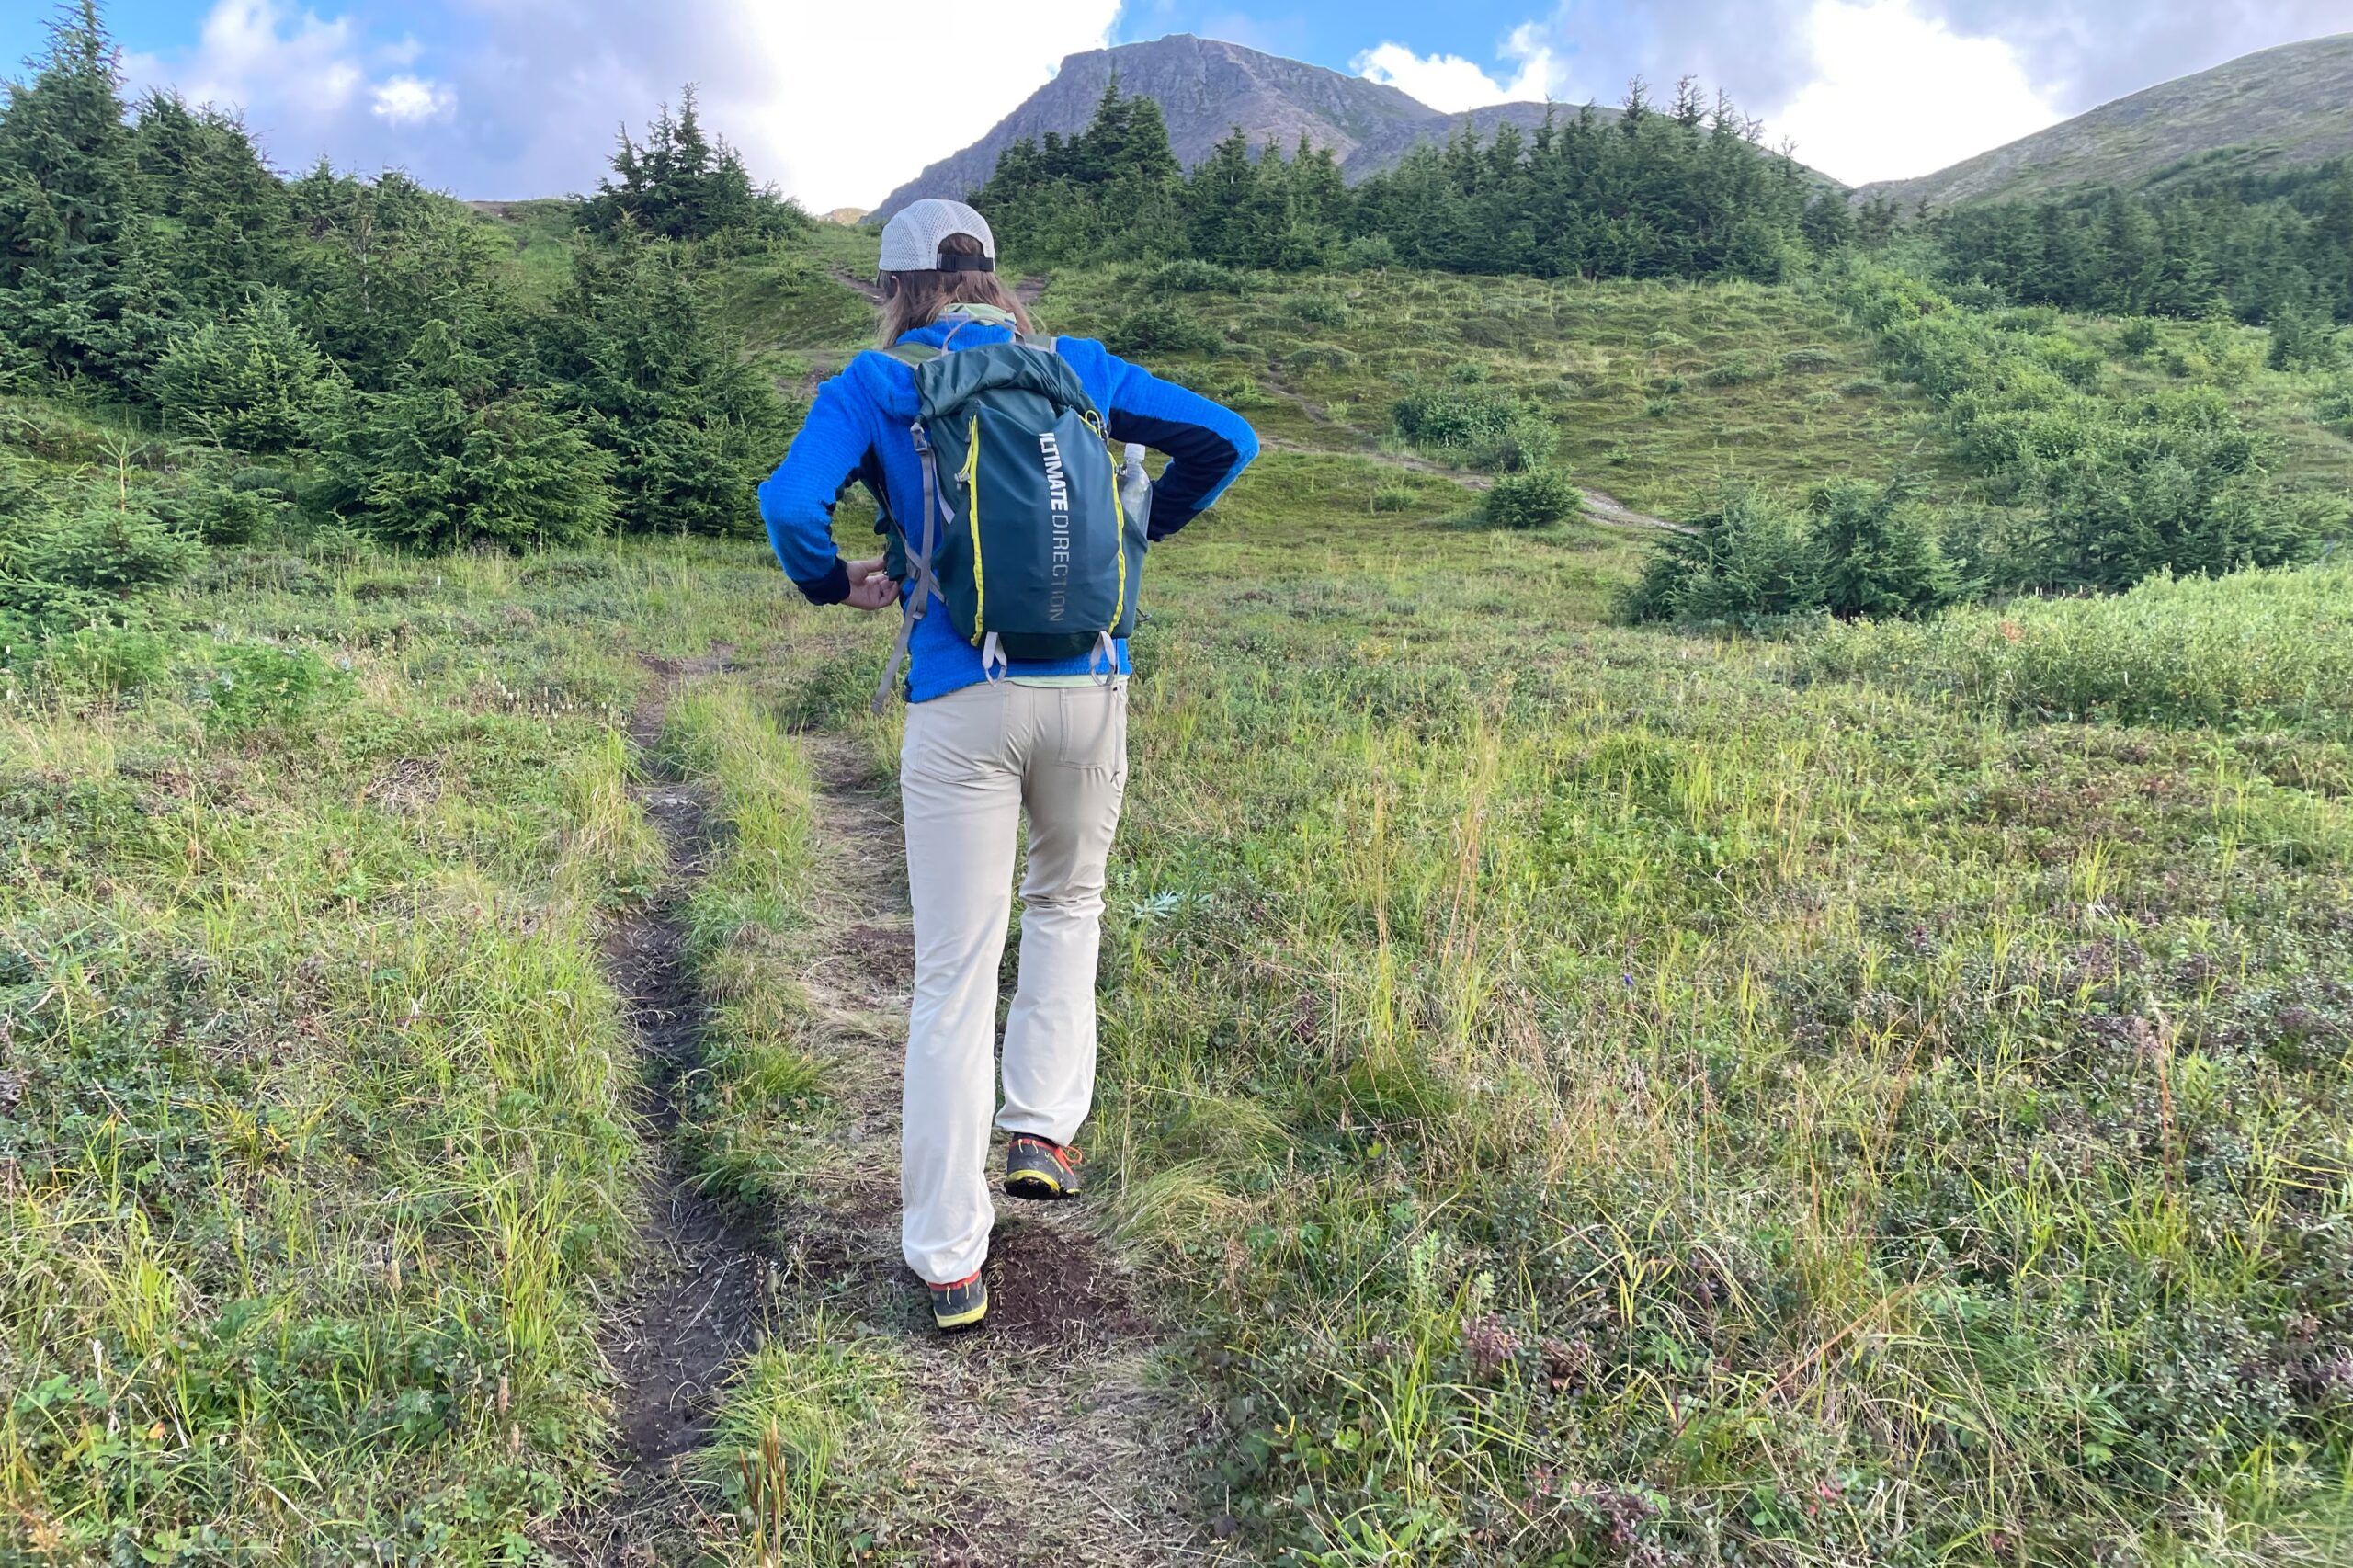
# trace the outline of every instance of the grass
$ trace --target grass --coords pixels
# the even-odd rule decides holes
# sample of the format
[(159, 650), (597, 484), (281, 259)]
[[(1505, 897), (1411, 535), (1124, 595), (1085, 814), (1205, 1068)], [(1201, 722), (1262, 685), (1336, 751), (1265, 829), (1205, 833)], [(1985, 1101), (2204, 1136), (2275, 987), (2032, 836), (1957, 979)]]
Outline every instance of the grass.
[(2353, 566), (2327, 565), (2179, 581), (2159, 577), (2117, 597), (2015, 602), (2000, 608), (1957, 612), (1932, 621), (1835, 624), (1810, 640), (1807, 652), (1814, 668), (1839, 675), (1885, 678), (2010, 714), (2312, 735), (2345, 743), (2353, 734)]
[(1139, 308), (1172, 310), (1224, 339), (1214, 352), (1152, 356), (1184, 379), (1245, 409), (1265, 434), (1309, 447), (1355, 447), (1388, 434), (1392, 406), (1417, 388), (1464, 384), (1467, 378), (1498, 396), (1533, 398), (1560, 430), (1560, 460), (1578, 477), (1640, 507), (1674, 516), (1702, 511), (1734, 473), (1794, 489), (1854, 473), (1875, 478), (1912, 470), (1954, 483), (1924, 399), (1871, 381), (1870, 342), (1826, 306), (1789, 290), (1738, 284), (1504, 282), (1415, 274), (1345, 274), (1278, 279), (1238, 276), (1235, 289), (1154, 296), (1148, 269), (1058, 275), (1040, 304), (1053, 329), (1102, 336)]
[[(1302, 280), (1284, 297), (1180, 296), (1230, 347), (1172, 369), (1254, 381), (1274, 449), (1210, 518), (1153, 557), (1133, 695), (1133, 765), (1105, 926), (1103, 1098), (1084, 1140), (1100, 1207), (1184, 1329), (1165, 1378), (1198, 1416), (1199, 1471), (1178, 1475), (1231, 1559), (1275, 1563), (2336, 1564), (2353, 1515), (2353, 849), (2340, 567), (1758, 642), (1613, 627), (1608, 607), (1641, 559), (1632, 535), (1578, 520), (1527, 535), (1465, 527), (1463, 488), (1365, 451), (1406, 389), (1456, 374), (1545, 406), (1572, 471), (1640, 505), (1677, 509), (1734, 464), (1779, 483), (1921, 464), (1953, 486), (1915, 394), (1877, 386), (1865, 340), (1786, 292), (1350, 277)], [(713, 1186), (769, 1217), (835, 1115), (821, 1024), (795, 983), (818, 822), (807, 737), (887, 783), (892, 727), (862, 712), (887, 640), (882, 621), (800, 606), (756, 543), (659, 540), (520, 557), (224, 550), (141, 631), (91, 632), (12, 653), (0, 740), (0, 1543), (29, 1560), (522, 1562), (549, 1519), (599, 1496), (608, 1412), (594, 1330), (627, 1280), (644, 1136), (597, 948), (606, 917), (660, 873), (620, 732), (646, 682), (635, 654), (733, 660), (672, 704), (662, 745), (725, 824), (687, 915), (696, 969), (720, 1008), (684, 1136)], [(911, 1354), (890, 1326), (819, 1313), (742, 1368), (696, 1471), (723, 1562), (892, 1561), (864, 1521), (902, 1517)], [(1056, 280), (1048, 324), (1101, 331), (1142, 296), (1107, 272)], [(807, 319), (744, 309), (814, 353), (847, 347), (849, 309), (816, 291)]]
[[(224, 555), (154, 632), (83, 632), (19, 662), (0, 732), (0, 829), (11, 868), (0, 895), (0, 1509), (10, 1552), (63, 1563), (140, 1551), (151, 1561), (290, 1561), (384, 1551), (446, 1562), (508, 1562), (526, 1527), (597, 1491), (606, 1410), (595, 1332), (630, 1258), (640, 1148), (629, 1108), (634, 1080), (598, 954), (603, 910), (643, 892), (659, 855), (622, 785), (631, 762), (616, 731), (643, 679), (631, 650), (683, 655), (730, 640), (761, 658), (793, 620), (749, 546), (527, 558)], [(219, 723), (219, 672), (293, 661), (327, 677)]]
[(1206, 540), (1154, 561), (1155, 639), (1137, 691), (1136, 756), (1108, 941), (1108, 1093), (1095, 1137), (1132, 1227), (1198, 1294), (1226, 1400), (1220, 1453), (1258, 1551), (1294, 1562), (1665, 1561), (2328, 1562), (2342, 1544), (2347, 1427), (2334, 1373), (2348, 1323), (2336, 1249), (2344, 1228), (2348, 835), (2343, 790), (2274, 779), (2268, 744), (2102, 724), (1990, 723), (1974, 705), (1800, 674), (1789, 650), (1599, 628), (1559, 554), (1490, 535), (1432, 555), (1381, 522), (1298, 549), (1256, 490)]

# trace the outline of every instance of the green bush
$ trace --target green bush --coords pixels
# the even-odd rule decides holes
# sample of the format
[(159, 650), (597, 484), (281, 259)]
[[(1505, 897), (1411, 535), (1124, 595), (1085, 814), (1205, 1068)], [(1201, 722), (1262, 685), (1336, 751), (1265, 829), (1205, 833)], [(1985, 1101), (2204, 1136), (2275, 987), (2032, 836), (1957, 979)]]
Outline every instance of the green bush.
[(1701, 375), (1702, 383), (1710, 387), (1720, 388), (1745, 384), (1762, 379), (1766, 372), (1745, 356), (1737, 355), (1732, 358), (1710, 369)]
[(2273, 313), (2269, 327), (2266, 363), (2271, 369), (2292, 371), (2333, 366), (2341, 357), (2341, 349), (2327, 316), (2306, 306), (2283, 306)]
[(165, 526), (137, 494), (112, 497), (92, 490), (54, 507), (29, 506), (7, 520), (0, 540), (0, 606), (30, 625), (54, 628), (116, 615), (126, 601), (180, 580), (204, 559), (203, 546)]
[(1543, 468), (1548, 465), (1558, 447), (1560, 436), (1556, 426), (1531, 409), (1516, 417), (1501, 433), (1479, 439), (1469, 450), (1472, 465), (1483, 471), (1510, 474)]
[(332, 370), (292, 316), (281, 292), (258, 289), (240, 308), (181, 331), (169, 343), (153, 371), (153, 389), (165, 414), (223, 447), (267, 454), (310, 444), (323, 406), (336, 395)]
[(1484, 388), (1458, 386), (1414, 391), (1396, 403), (1392, 415), (1397, 433), (1424, 449), (1461, 449), (1505, 434), (1524, 414), (1520, 400), (1507, 392)]
[(1620, 609), (1631, 619), (1745, 624), (1817, 610), (1822, 605), (1824, 565), (1811, 520), (1752, 486), (1731, 487), (1717, 508), (1696, 520), (1696, 532), (1671, 536), (1656, 549), (1639, 580), (1624, 594)]
[(2353, 375), (2341, 375), (2334, 384), (2324, 390), (2314, 403), (2314, 414), (2318, 419), (2337, 434), (2353, 438)]
[(1129, 312), (1105, 335), (1105, 345), (1121, 356), (1152, 353), (1216, 353), (1222, 345), (1222, 335), (1181, 307), (1170, 304), (1151, 304)]
[(1290, 296), (1285, 304), (1286, 313), (1298, 320), (1323, 326), (1338, 327), (1345, 325), (1350, 313), (1347, 302), (1337, 295), (1326, 292), (1303, 292)]
[(1415, 504), (1416, 493), (1412, 485), (1402, 483), (1391, 483), (1377, 486), (1370, 495), (1370, 507), (1373, 513), (1392, 513), (1408, 510)]
[(1822, 607), (1842, 618), (1918, 615), (1942, 608), (1961, 596), (1961, 576), (1943, 552), (1933, 518), (1904, 482), (1876, 487), (1859, 481), (1843, 481), (1821, 488), (1813, 498), (1815, 548), (1821, 563)]
[(31, 653), (26, 666), (27, 681), (35, 689), (55, 698), (101, 699), (136, 691), (159, 681), (169, 667), (178, 639), (150, 628), (99, 624), (85, 626), (46, 637), (28, 649), (10, 651)]
[(199, 704), (207, 729), (222, 733), (243, 733), (268, 726), (285, 724), (312, 711), (325, 699), (348, 686), (348, 674), (329, 665), (313, 649), (257, 643), (222, 643), (213, 647), (199, 686)]
[(1167, 263), (1150, 273), (1143, 283), (1147, 291), (1160, 295), (1185, 293), (1242, 293), (1247, 287), (1243, 276), (1227, 267), (1201, 260), (1188, 258)]
[(1519, 530), (1550, 526), (1579, 515), (1582, 496), (1567, 473), (1544, 466), (1501, 476), (1487, 493), (1483, 505), (1483, 517), (1492, 527)]
[(209, 544), (247, 544), (281, 536), (295, 527), (294, 477), (284, 470), (248, 466), (231, 474), (225, 483), (207, 480), (192, 485), (181, 506), (189, 526)]
[(608, 482), (616, 461), (536, 392), (502, 389), (486, 362), (461, 345), (438, 323), (426, 329), (392, 392), (368, 399), (363, 415), (345, 437), (331, 476), (317, 491), (319, 500), (382, 537), (425, 548), (447, 548), (483, 540), (513, 546), (577, 542), (608, 532), (617, 517), (615, 498)]
[(1879, 335), (1881, 352), (1896, 369), (1942, 403), (1960, 454), (1982, 475), (1991, 494), (2028, 518), (2034, 548), (2009, 553), (2017, 587), (2120, 588), (2157, 571), (2212, 573), (2292, 562), (2310, 547), (2320, 513), (2268, 498), (2260, 483), (2269, 440), (2244, 419), (2224, 389), (2252, 373), (2251, 349), (2240, 329), (2221, 319), (2200, 324), (2183, 365), (2206, 381), (2130, 396), (2098, 393), (2106, 361), (2100, 350), (2068, 335), (2048, 309), (1977, 314), (1915, 278), (1865, 267), (1847, 279), (1845, 301)]

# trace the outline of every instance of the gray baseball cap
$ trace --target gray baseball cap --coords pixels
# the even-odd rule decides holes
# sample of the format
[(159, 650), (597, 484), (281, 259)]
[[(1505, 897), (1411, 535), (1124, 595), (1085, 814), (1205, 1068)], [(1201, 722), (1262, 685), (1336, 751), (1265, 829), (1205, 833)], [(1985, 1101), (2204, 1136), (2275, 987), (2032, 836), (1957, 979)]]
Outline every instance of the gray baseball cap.
[(879, 271), (888, 272), (943, 269), (940, 246), (949, 236), (961, 233), (979, 241), (983, 257), (949, 257), (949, 270), (994, 270), (995, 249), (992, 233), (984, 218), (964, 202), (938, 199), (922, 199), (911, 203), (889, 220), (881, 235)]

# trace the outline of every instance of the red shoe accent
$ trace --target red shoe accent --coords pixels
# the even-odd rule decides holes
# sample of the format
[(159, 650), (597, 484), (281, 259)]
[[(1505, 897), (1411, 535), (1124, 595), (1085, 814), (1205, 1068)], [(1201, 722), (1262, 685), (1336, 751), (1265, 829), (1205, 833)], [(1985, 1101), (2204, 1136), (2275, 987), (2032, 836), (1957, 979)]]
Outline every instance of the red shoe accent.
[(926, 1282), (931, 1290), (954, 1290), (972, 1283), (981, 1278), (981, 1271), (977, 1270), (972, 1274), (956, 1280), (938, 1283)]

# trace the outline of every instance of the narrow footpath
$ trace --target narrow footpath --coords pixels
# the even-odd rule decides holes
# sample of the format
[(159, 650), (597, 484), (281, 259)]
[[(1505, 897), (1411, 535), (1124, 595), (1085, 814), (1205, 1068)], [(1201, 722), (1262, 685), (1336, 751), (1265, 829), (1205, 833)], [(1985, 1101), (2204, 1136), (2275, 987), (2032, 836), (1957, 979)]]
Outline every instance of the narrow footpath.
[(854, 742), (809, 733), (800, 737), (816, 781), (814, 838), (821, 850), (805, 984), (817, 1051), (829, 1060), (828, 1088), (842, 1110), (842, 1159), (828, 1163), (806, 1190), (803, 1208), (779, 1220), (779, 1241), (799, 1256), (798, 1288), (899, 1335), (915, 1369), (904, 1392), (915, 1425), (902, 1494), (884, 1504), (886, 1540), (937, 1568), (1041, 1568), (1047, 1564), (1162, 1564), (1211, 1557), (1184, 1457), (1191, 1435), (1185, 1409), (1150, 1373), (1163, 1345), (1131, 1278), (1097, 1232), (1093, 1202), (1036, 1203), (999, 1197), (987, 1270), (993, 1310), (983, 1332), (948, 1338), (930, 1329), (926, 1301), (899, 1256), (896, 1172), (904, 1033), (913, 958), (897, 801), (874, 784)]
[(683, 910), (699, 877), (713, 826), (706, 791), (676, 777), (660, 746), (668, 700), (682, 683), (723, 670), (727, 650), (704, 659), (646, 662), (655, 677), (627, 725), (642, 776), (631, 794), (663, 843), (667, 872), (656, 893), (621, 916), (605, 943), (608, 971), (642, 1064), (641, 1114), (652, 1152), (633, 1299), (606, 1331), (604, 1349), (616, 1379), (617, 1485), (599, 1509), (562, 1528), (553, 1544), (574, 1562), (614, 1568), (688, 1562), (701, 1534), (703, 1501), (687, 1483), (682, 1465), (705, 1438), (729, 1372), (764, 1335), (779, 1278), (752, 1226), (725, 1213), (689, 1181), (679, 1139), (681, 1082), (702, 1062), (707, 1006), (686, 960)]

